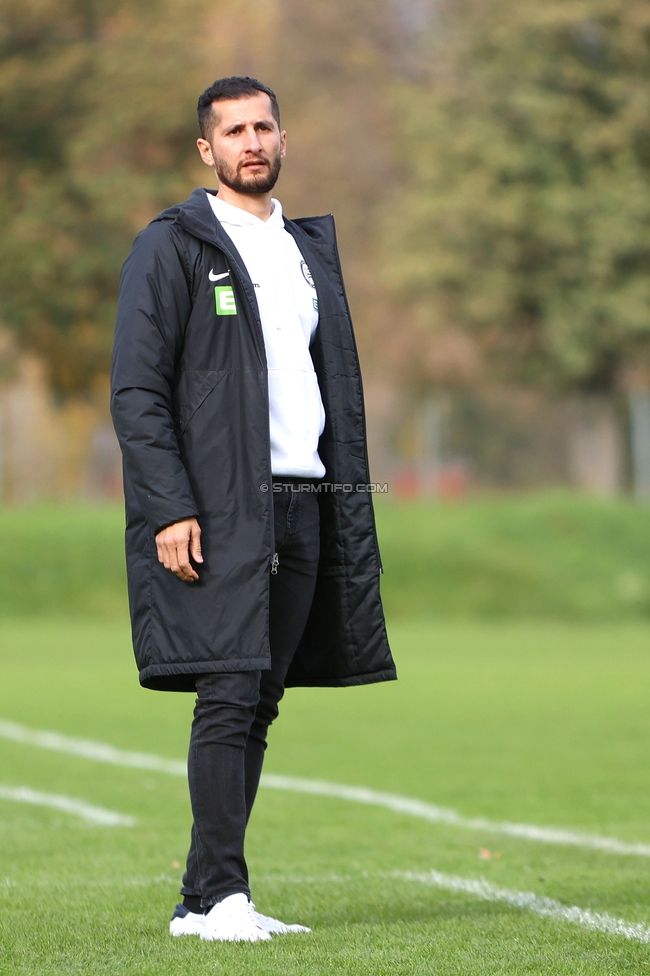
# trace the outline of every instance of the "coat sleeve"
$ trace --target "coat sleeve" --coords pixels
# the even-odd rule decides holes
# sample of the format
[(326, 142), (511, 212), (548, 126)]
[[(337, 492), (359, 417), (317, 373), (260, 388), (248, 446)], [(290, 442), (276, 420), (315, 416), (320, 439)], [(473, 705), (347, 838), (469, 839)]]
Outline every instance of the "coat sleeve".
[(176, 369), (182, 350), (184, 332), (193, 306), (181, 246), (167, 221), (150, 224), (137, 238), (122, 270), (111, 374), (111, 413), (123, 454), (125, 470), (143, 513), (154, 533), (179, 520), (198, 515), (197, 507), (179, 448), (172, 412), (172, 387)]

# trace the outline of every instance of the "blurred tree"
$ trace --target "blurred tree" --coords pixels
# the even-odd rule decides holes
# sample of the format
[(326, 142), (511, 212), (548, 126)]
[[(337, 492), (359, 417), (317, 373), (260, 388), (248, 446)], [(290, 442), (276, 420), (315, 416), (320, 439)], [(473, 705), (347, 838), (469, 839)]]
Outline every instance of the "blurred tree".
[[(387, 223), (387, 267), (395, 295), (421, 324), (419, 338), (462, 330), (479, 342), (485, 361), (502, 376), (566, 389), (611, 392), (627, 365), (650, 359), (650, 4), (645, 0), (457, 0), (443, 8), (429, 53), (433, 67), (402, 86), (398, 98), (405, 187), (392, 201)], [(416, 378), (429, 368), (422, 344), (412, 346), (411, 370)]]
[(0, 0), (0, 208), (3, 230), (0, 240), (0, 319), (18, 333), (21, 344), (45, 358), (54, 388), (63, 396), (87, 391), (107, 372), (119, 269), (136, 231), (164, 206), (183, 196), (193, 181), (196, 94), (203, 86), (202, 68), (207, 56), (201, 28), (208, 4), (198, 0), (78, 0)]

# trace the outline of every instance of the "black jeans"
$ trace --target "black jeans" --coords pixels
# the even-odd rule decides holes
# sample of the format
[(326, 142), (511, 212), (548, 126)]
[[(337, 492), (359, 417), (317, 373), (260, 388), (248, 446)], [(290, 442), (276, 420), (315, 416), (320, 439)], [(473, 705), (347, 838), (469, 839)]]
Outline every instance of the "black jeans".
[(313, 599), (319, 556), (319, 521), (317, 493), (299, 489), (308, 482), (281, 477), (282, 491), (274, 482), (273, 502), (276, 551), (279, 558), (277, 573), (270, 575), (269, 634), (272, 666), (270, 670), (210, 673), (196, 677), (197, 695), (190, 744), (188, 770), (190, 795), (194, 820), (190, 848), (181, 892), (189, 904), (199, 897), (205, 910), (231, 894), (243, 892), (250, 896), (244, 850), (245, 829), (255, 800), (262, 768), (268, 728), (278, 714), (286, 675), (305, 627)]

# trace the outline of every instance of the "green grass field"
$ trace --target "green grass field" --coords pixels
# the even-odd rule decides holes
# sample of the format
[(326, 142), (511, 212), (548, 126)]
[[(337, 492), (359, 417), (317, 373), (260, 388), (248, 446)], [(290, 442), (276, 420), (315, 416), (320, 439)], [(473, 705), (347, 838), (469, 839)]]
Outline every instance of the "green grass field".
[[(470, 880), (484, 878), (500, 889), (528, 892), (632, 922), (650, 924), (649, 858), (532, 841), (479, 829), (456, 827), (338, 798), (262, 789), (251, 824), (247, 849), (255, 899), (260, 910), (313, 926), (313, 935), (284, 937), (259, 945), (224, 945), (168, 937), (167, 922), (176, 901), (189, 826), (189, 807), (184, 779), (157, 772), (119, 767), (0, 738), (0, 784), (69, 796), (138, 819), (134, 827), (93, 827), (71, 813), (0, 799), (1, 974), (148, 974), (403, 976), (414, 974), (557, 974), (595, 976), (650, 973), (650, 945), (408, 878), (407, 873), (436, 871)], [(403, 619), (390, 626), (400, 681), (356, 690), (290, 690), (272, 737), (266, 771), (388, 791), (452, 808), (464, 816), (570, 828), (650, 844), (650, 684), (649, 625), (645, 623), (474, 622)], [(184, 757), (192, 697), (140, 691), (136, 681), (126, 621), (32, 618), (0, 623), (0, 719), (171, 758)]]

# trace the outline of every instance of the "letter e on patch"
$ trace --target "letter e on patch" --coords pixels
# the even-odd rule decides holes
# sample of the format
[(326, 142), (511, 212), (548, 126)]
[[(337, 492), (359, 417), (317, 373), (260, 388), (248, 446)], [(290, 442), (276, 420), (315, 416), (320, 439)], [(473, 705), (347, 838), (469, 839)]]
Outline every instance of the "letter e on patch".
[(236, 315), (237, 311), (234, 293), (232, 286), (221, 286), (214, 289), (215, 293), (216, 313), (218, 316), (229, 315)]

